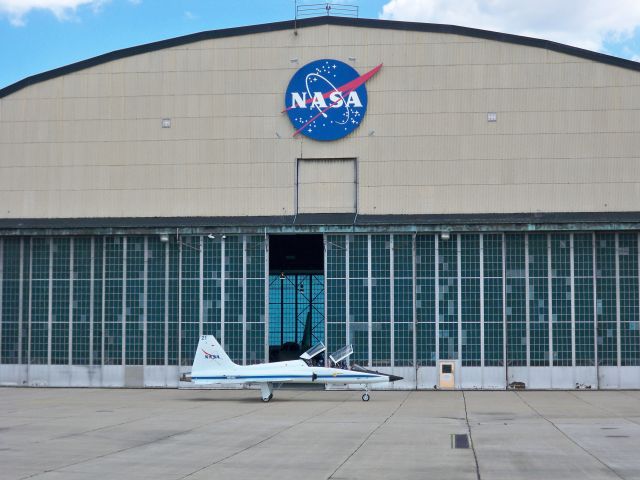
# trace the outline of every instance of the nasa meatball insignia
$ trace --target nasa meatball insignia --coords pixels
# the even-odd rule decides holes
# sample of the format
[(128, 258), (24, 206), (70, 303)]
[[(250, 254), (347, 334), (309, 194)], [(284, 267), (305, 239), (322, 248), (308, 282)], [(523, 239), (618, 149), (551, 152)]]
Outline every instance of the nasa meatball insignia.
[(301, 134), (316, 140), (327, 141), (335, 140), (345, 137), (359, 126), (366, 112), (367, 104), (367, 91), (364, 83), (380, 70), (382, 63), (362, 76), (351, 66), (336, 60), (324, 59), (309, 63), (299, 69), (292, 78), (287, 89), (285, 99), (286, 111), (295, 129), (293, 136)]

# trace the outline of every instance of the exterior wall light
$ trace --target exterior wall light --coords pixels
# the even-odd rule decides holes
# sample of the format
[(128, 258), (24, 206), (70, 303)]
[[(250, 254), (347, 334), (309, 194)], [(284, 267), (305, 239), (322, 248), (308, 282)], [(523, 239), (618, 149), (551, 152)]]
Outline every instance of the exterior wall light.
[(160, 242), (165, 243), (169, 242), (169, 235), (167, 234), (161, 234), (160, 237)]
[(441, 232), (440, 238), (445, 241), (450, 239), (450, 233), (448, 232)]

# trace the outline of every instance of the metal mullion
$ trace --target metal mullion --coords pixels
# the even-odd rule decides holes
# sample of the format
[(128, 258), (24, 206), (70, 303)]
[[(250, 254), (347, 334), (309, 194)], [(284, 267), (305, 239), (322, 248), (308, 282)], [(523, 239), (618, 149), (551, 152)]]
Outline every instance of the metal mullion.
[(619, 235), (617, 232), (615, 235), (615, 274), (616, 296), (616, 329), (617, 357), (618, 377), (620, 374), (619, 368), (621, 367), (621, 324), (620, 293), (620, 278), (619, 255)]
[(49, 263), (48, 286), (48, 306), (47, 308), (48, 318), (47, 355), (47, 365), (52, 365), (52, 337), (53, 315), (52, 311), (53, 295), (53, 239), (51, 236), (48, 243), (49, 245)]
[(101, 327), (102, 331), (101, 340), (101, 365), (105, 365), (105, 324), (106, 292), (106, 237), (103, 237), (102, 248), (102, 288), (101, 311)]
[(31, 365), (31, 357), (32, 359), (31, 351), (32, 341), (31, 343), (32, 329), (32, 322), (33, 280), (33, 236), (29, 240), (29, 276), (28, 299), (28, 314), (27, 349), (27, 364)]
[(416, 232), (412, 236), (412, 330), (412, 359), (414, 368), (416, 368), (416, 390), (417, 388), (417, 367), (418, 369), (417, 360), (417, 303), (416, 299), (417, 279), (416, 252)]
[(268, 237), (265, 231), (264, 238), (264, 306), (265, 312), (264, 316), (265, 328), (264, 333), (265, 361), (269, 362), (269, 331), (270, 327), (269, 296), (269, 246)]
[(485, 348), (484, 331), (485, 330), (484, 297), (484, 234), (479, 234), (479, 246), (480, 256), (479, 273), (480, 277), (479, 281), (480, 295), (480, 355), (481, 377), (481, 385), (484, 384)]
[(435, 319), (434, 317), (435, 325), (435, 356), (436, 368), (438, 362), (440, 358), (439, 345), (439, 289), (440, 291), (439, 284), (439, 238), (437, 234), (434, 237), (434, 258), (435, 276), (434, 280), (435, 308)]
[(246, 234), (242, 236), (243, 245), (242, 270), (242, 364), (246, 366), (246, 354), (247, 332), (247, 241)]
[(395, 284), (394, 253), (394, 235), (390, 235), (390, 343), (390, 356), (391, 354), (390, 363), (391, 367), (395, 367), (395, 294), (394, 290)]
[(221, 317), (220, 315), (221, 323), (220, 337), (219, 342), (223, 349), (225, 349), (225, 292), (226, 262), (225, 257), (226, 243), (226, 239), (222, 238), (221, 241), (221, 299), (220, 303), (221, 307)]
[(164, 303), (164, 362), (165, 366), (169, 366), (169, 297), (170, 275), (170, 249), (168, 241), (165, 245), (165, 266)]
[[(576, 329), (575, 306), (575, 270), (574, 247), (574, 235), (572, 232), (570, 235), (570, 298), (571, 306), (570, 304), (571, 322), (571, 344), (572, 352), (571, 350), (572, 359), (571, 363), (572, 367), (576, 368)], [(574, 375), (574, 381), (575, 379), (575, 373)]]
[(18, 289), (18, 295), (19, 299), (18, 312), (18, 364), (22, 364), (24, 362), (23, 355), (23, 344), (24, 340), (23, 335), (23, 314), (24, 286), (23, 288), (24, 280), (24, 238), (20, 238), (20, 257)]
[(506, 308), (506, 236), (503, 232), (501, 236), (502, 266), (502, 320), (503, 330), (502, 334), (503, 338), (503, 363), (505, 379), (505, 388), (508, 388), (508, 330)]
[(554, 352), (553, 345), (553, 286), (552, 263), (551, 235), (549, 233), (546, 235), (547, 243), (547, 279), (548, 283), (547, 287), (548, 299), (548, 330), (549, 366), (553, 368), (553, 356)]
[(638, 285), (638, 305), (635, 306), (639, 309), (638, 314), (639, 318), (640, 316), (640, 263), (640, 233), (638, 233), (636, 238), (637, 242), (637, 247), (636, 245), (637, 253), (637, 266), (638, 270), (637, 271), (636, 278), (639, 278)]
[(350, 235), (345, 235), (345, 287), (346, 291), (345, 300), (345, 310), (346, 308), (345, 317), (345, 325), (346, 343), (351, 345), (350, 332), (350, 270), (349, 266), (350, 258)]
[(204, 243), (203, 236), (200, 236), (199, 263), (199, 274), (198, 278), (199, 282), (199, 332), (198, 339), (203, 335), (204, 304), (204, 297), (203, 299), (204, 292)]
[(69, 276), (69, 310), (68, 319), (69, 323), (68, 344), (68, 364), (72, 366), (73, 342), (73, 311), (74, 277), (74, 238), (71, 236), (70, 241)]
[(596, 247), (596, 235), (594, 231), (592, 234), (592, 281), (593, 303), (594, 333), (594, 361), (596, 369), (596, 378), (597, 388), (599, 388), (599, 363), (598, 340), (598, 323), (597, 296), (597, 270)]
[(526, 304), (525, 306), (526, 348), (526, 366), (528, 367), (527, 374), (529, 376), (530, 358), (530, 346), (531, 342), (530, 329), (530, 304), (529, 259), (529, 238), (528, 234), (525, 234), (525, 300)]
[(121, 315), (122, 321), (121, 340), (122, 344), (121, 353), (121, 365), (126, 365), (126, 325), (127, 327), (126, 308), (127, 303), (126, 300), (127, 266), (127, 237), (123, 237), (123, 249), (122, 266), (123, 270), (122, 275), (122, 296)]
[(177, 362), (179, 369), (182, 365), (182, 355), (181, 357), (182, 349), (182, 242), (178, 242), (178, 307), (178, 355)]
[(456, 247), (457, 251), (457, 333), (458, 331), (457, 340), (457, 358), (460, 363), (460, 367), (462, 364), (462, 284), (461, 253), (461, 234), (456, 235), (457, 243)]
[(368, 365), (372, 367), (372, 268), (371, 261), (372, 263), (371, 255), (372, 241), (371, 234), (368, 234), (367, 237), (368, 242), (367, 257), (367, 266), (368, 274), (367, 272), (368, 290)]
[(94, 295), (95, 293), (94, 288), (95, 266), (95, 237), (92, 236), (90, 245), (90, 273), (89, 296), (90, 294), (89, 303), (90, 310), (89, 313), (89, 366), (93, 365), (94, 349), (94, 302), (95, 304)]
[(149, 256), (148, 241), (148, 237), (144, 236), (144, 241), (143, 273), (143, 365), (146, 366), (148, 362), (147, 363), (148, 348), (147, 344), (148, 340), (148, 299), (147, 301), (148, 293), (148, 260)]
[[(328, 280), (327, 255), (328, 237), (326, 233), (323, 236), (323, 245), (324, 249), (323, 254), (324, 288), (324, 330), (325, 334), (324, 337), (324, 341), (325, 345), (329, 345), (328, 336), (328, 312), (327, 308), (328, 296)], [(328, 356), (329, 354), (325, 348), (324, 357), (324, 364), (328, 366)]]

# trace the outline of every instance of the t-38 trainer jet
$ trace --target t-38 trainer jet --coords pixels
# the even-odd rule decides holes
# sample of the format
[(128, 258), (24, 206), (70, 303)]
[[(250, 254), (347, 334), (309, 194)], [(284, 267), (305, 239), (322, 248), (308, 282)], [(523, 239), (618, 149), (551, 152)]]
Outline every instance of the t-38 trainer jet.
[(213, 335), (202, 335), (200, 339), (195, 356), (191, 373), (191, 381), (196, 384), (259, 384), (261, 388), (261, 397), (263, 402), (269, 402), (273, 397), (273, 383), (309, 383), (332, 384), (362, 384), (366, 390), (362, 397), (363, 402), (369, 400), (369, 384), (376, 383), (394, 382), (403, 378), (371, 371), (354, 365), (351, 370), (318, 366), (313, 365), (312, 358), (324, 350), (324, 345), (319, 344), (303, 354), (300, 360), (295, 360), (244, 366), (233, 363)]

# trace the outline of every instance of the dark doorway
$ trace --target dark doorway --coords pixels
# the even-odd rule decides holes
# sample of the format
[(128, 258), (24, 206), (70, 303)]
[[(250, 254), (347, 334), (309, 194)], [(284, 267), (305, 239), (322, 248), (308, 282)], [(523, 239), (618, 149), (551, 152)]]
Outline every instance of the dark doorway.
[(269, 239), (269, 353), (269, 362), (296, 359), (310, 347), (324, 340), (324, 248), (322, 235), (272, 235)]

